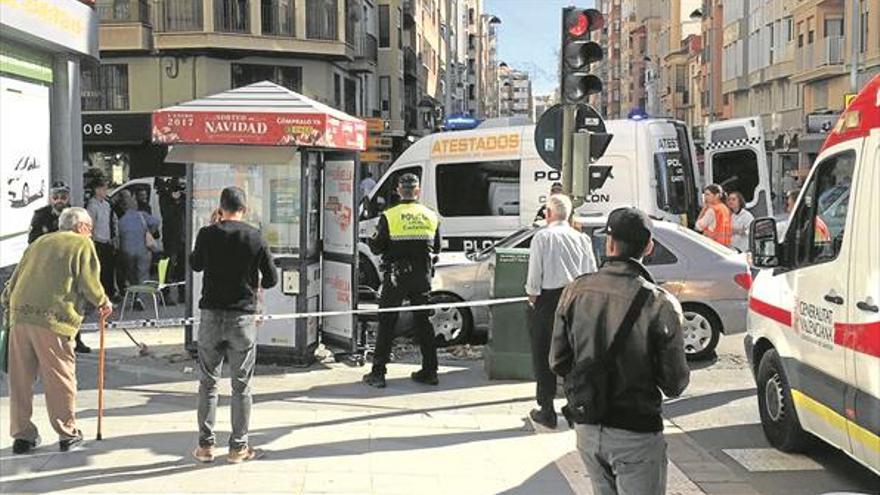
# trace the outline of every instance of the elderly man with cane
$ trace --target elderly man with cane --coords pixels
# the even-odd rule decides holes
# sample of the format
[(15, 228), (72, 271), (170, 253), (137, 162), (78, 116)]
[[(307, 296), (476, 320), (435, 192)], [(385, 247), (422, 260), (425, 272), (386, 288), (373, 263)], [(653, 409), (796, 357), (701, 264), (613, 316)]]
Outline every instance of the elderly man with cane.
[(13, 454), (25, 454), (40, 444), (37, 428), (31, 420), (34, 384), (39, 373), (43, 385), (50, 423), (60, 437), (59, 448), (64, 453), (83, 441), (82, 431), (76, 428), (75, 403), (77, 387), (75, 368), (74, 338), (83, 319), (77, 308), (80, 297), (97, 307), (102, 318), (110, 314), (113, 309), (100, 283), (100, 265), (91, 237), (92, 221), (86, 209), (74, 207), (65, 209), (59, 217), (59, 231), (41, 236), (27, 249), (2, 294), (2, 303), (8, 310), (11, 327), (9, 343), (10, 432), (14, 439)]

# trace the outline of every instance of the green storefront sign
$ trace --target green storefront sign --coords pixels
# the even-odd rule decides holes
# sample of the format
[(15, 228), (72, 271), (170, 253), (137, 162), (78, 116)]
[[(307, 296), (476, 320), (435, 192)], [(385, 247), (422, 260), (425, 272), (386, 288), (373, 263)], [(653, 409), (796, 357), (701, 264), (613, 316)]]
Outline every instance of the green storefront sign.
[(30, 49), (11, 44), (4, 41), (0, 41), (0, 73), (11, 75), (23, 78), (46, 83), (51, 84), (53, 80), (52, 65), (52, 59), (49, 55)]

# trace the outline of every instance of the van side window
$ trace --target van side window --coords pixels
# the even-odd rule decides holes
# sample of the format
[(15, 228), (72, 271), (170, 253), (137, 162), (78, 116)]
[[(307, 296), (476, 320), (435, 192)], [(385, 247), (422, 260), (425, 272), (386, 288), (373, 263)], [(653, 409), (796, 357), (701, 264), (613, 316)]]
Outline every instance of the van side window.
[(489, 216), (518, 216), (520, 211), (520, 187), (519, 183), (521, 160), (504, 160), (502, 161), (470, 162), (438, 165), (436, 169), (437, 187), (437, 202), (439, 213), (446, 217)]
[(833, 260), (838, 256), (843, 243), (855, 162), (855, 153), (850, 150), (828, 158), (817, 165), (816, 172), (804, 189), (803, 196), (792, 218), (792, 225), (788, 232), (790, 244), (794, 246), (791, 259), (794, 265), (798, 267), (824, 263)]
[(401, 200), (397, 192), (398, 181), (401, 175), (408, 173), (412, 173), (422, 179), (422, 168), (419, 166), (413, 166), (399, 169), (388, 176), (382, 183), (376, 194), (370, 201), (370, 206), (367, 218), (372, 218), (379, 215), (382, 211), (396, 205)]

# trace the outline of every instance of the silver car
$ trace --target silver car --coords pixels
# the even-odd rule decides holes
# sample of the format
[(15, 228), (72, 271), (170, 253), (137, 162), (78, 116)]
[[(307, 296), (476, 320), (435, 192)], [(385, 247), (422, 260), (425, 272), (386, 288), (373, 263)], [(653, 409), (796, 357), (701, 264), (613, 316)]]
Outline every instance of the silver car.
[[(678, 298), (685, 310), (684, 343), (687, 354), (694, 359), (705, 358), (713, 353), (721, 334), (744, 333), (748, 293), (751, 283), (751, 273), (744, 254), (738, 253), (682, 226), (668, 222), (654, 220), (655, 251), (643, 261), (656, 281)], [(532, 237), (539, 227), (526, 227), (499, 241), (494, 246), (472, 254), (454, 253), (442, 254), (433, 279), (431, 302), (484, 300), (490, 298), (490, 272), (489, 263), (496, 246), (508, 248), (528, 248)], [(484, 305), (470, 308), (450, 308), (432, 311), (430, 317), (439, 342), (463, 343), (475, 334), (487, 332), (489, 324), (489, 310)], [(605, 240), (603, 235), (596, 232), (606, 223), (603, 217), (591, 217), (578, 220), (584, 232), (590, 235), (597, 261), (604, 258)], [(401, 318), (400, 324), (405, 326), (407, 318)]]

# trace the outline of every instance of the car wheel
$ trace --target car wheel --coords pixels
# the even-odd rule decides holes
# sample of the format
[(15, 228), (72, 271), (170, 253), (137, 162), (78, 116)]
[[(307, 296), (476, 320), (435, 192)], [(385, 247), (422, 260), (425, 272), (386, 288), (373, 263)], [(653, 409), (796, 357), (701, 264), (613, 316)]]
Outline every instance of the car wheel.
[[(441, 308), (429, 310), (429, 320), (433, 328), (436, 341), (438, 346), (447, 346), (463, 344), (467, 342), (472, 332), (472, 316), (467, 308)], [(460, 298), (447, 294), (437, 294), (429, 297), (429, 304), (437, 304), (447, 302), (463, 302)]]
[(699, 360), (708, 358), (712, 356), (719, 341), (721, 324), (716, 315), (706, 308), (690, 305), (683, 305), (683, 311), (684, 315), (683, 334), (685, 353), (689, 359)]
[(360, 254), (358, 263), (359, 273), (359, 286), (366, 286), (378, 292), (380, 285), (380, 280), (372, 263), (364, 256)]
[(786, 452), (797, 452), (802, 451), (809, 445), (810, 437), (801, 427), (794, 405), (789, 384), (778, 355), (775, 349), (770, 349), (763, 356), (759, 364), (757, 376), (757, 390), (759, 410), (763, 430), (766, 438), (773, 447)]

